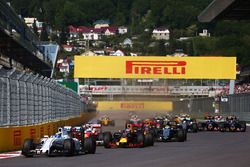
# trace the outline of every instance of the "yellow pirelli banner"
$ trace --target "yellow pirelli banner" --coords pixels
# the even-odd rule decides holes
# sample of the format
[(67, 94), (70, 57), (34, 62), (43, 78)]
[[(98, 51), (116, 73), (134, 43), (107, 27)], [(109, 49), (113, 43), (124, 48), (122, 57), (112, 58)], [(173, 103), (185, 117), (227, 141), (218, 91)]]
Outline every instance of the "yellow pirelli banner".
[(173, 105), (171, 101), (164, 101), (160, 102), (154, 101), (99, 101), (97, 110), (100, 111), (172, 111), (173, 109)]
[(75, 56), (75, 60), (74, 75), (75, 78), (161, 78), (184, 79), (236, 79), (236, 57), (172, 57), (168, 56), (164, 57), (156, 56), (137, 56), (139, 57), (122, 56), (116, 57), (118, 56)]

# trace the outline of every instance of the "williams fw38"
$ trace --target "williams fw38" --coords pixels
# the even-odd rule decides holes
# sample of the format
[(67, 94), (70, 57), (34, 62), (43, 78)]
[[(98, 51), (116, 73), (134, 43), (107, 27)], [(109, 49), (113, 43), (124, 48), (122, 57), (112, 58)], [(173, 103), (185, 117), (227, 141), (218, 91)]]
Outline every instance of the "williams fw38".
[(39, 142), (35, 142), (31, 139), (26, 139), (23, 144), (22, 153), (25, 157), (32, 157), (35, 155), (39, 155), (43, 154), (49, 156), (61, 155), (70, 156), (82, 153), (85, 153), (94, 154), (96, 150), (96, 144), (95, 140), (91, 137), (86, 138), (85, 136), (84, 138), (84, 129), (81, 127), (76, 127), (64, 126), (66, 127), (59, 128), (57, 133), (54, 135), (50, 137), (46, 137), (42, 138)]

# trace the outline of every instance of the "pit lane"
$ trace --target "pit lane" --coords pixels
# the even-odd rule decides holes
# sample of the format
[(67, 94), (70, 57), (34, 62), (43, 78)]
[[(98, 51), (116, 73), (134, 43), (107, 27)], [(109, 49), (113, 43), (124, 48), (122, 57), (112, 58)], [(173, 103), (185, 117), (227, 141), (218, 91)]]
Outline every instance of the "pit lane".
[[(69, 157), (60, 156), (58, 157), (49, 157), (43, 156), (32, 158), (28, 158), (22, 157), (0, 160), (0, 166), (3, 167), (53, 167), (57, 166), (64, 167), (72, 166), (99, 167), (111, 167), (115, 166), (120, 167), (153, 167), (151, 166), (160, 167), (172, 166), (183, 167), (209, 167), (213, 166), (230, 167), (243, 167), (249, 166), (250, 162), (249, 156), (250, 144), (250, 128), (248, 128), (246, 133), (241, 133), (243, 132), (233, 133), (209, 132), (189, 133), (187, 142), (179, 143), (155, 143), (155, 147), (124, 149), (105, 149), (102, 147), (98, 147), (95, 155), (81, 155)], [(124, 123), (128, 113), (126, 112), (112, 112), (114, 113), (107, 112), (99, 114), (109, 114), (110, 117), (116, 120), (116, 127), (105, 127), (104, 130), (115, 130), (124, 128)], [(142, 117), (146, 117), (145, 113), (137, 113)]]

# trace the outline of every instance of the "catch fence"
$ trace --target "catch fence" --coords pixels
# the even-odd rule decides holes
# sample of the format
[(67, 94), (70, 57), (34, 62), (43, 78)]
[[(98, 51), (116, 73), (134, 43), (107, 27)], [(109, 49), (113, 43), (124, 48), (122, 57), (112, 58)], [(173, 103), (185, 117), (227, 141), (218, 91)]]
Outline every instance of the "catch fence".
[(15, 70), (11, 70), (5, 69), (0, 67), (0, 126), (17, 126), (37, 124), (41, 123), (48, 122), (55, 120), (60, 120), (72, 117), (80, 116), (81, 111), (86, 111), (86, 106), (78, 94), (72, 90), (65, 87), (52, 79), (45, 77)]
[(176, 113), (189, 113), (189, 114), (199, 118), (205, 117), (203, 116), (208, 115), (215, 115), (215, 114), (227, 116), (230, 115), (234, 115), (240, 118), (241, 120), (250, 121), (250, 93), (241, 93), (243, 94), (238, 94), (223, 96), (218, 97), (196, 98), (181, 99), (178, 101), (174, 101), (173, 104), (173, 112)]

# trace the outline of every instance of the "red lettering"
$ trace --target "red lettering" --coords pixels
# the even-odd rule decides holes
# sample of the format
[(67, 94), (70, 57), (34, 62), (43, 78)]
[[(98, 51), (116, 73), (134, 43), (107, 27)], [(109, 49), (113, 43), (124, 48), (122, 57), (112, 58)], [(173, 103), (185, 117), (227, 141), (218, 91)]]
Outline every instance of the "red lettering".
[(36, 135), (36, 129), (30, 129), (30, 138), (34, 139)]
[(162, 74), (162, 68), (160, 67), (154, 67), (153, 69), (153, 73), (156, 74)]
[(177, 69), (177, 67), (173, 67), (173, 74), (180, 74)]
[(181, 69), (181, 74), (186, 74), (186, 69), (187, 68), (183, 67)]
[(126, 61), (126, 74), (166, 74), (185, 74), (185, 67), (187, 63), (184, 61)]
[(164, 74), (173, 74), (169, 72), (169, 68), (167, 67), (165, 67), (164, 70)]
[(40, 137), (43, 137), (44, 135), (44, 128), (42, 126), (40, 129)]
[(141, 74), (150, 74), (151, 72), (151, 68), (149, 67), (141, 67)]
[(139, 74), (139, 67), (135, 67), (135, 74)]
[(121, 103), (121, 108), (124, 109), (143, 109), (144, 107), (144, 103)]
[(21, 130), (15, 130), (13, 134), (13, 142), (14, 146), (21, 146)]

